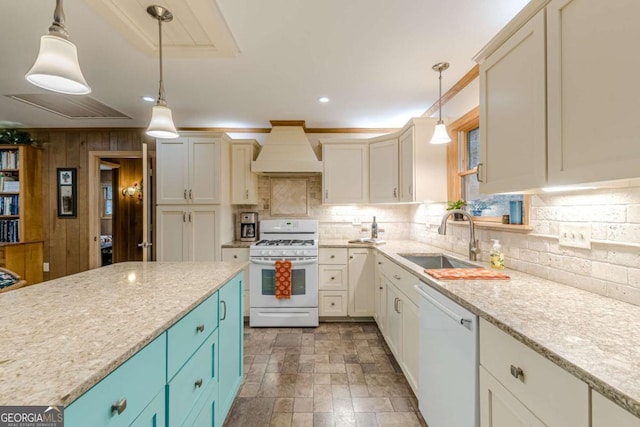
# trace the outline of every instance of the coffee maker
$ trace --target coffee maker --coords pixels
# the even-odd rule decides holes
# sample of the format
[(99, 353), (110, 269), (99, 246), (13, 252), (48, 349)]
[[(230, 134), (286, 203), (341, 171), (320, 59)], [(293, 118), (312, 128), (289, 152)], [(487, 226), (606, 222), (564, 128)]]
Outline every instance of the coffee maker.
[(254, 212), (244, 212), (239, 214), (240, 216), (240, 241), (253, 241), (257, 240), (258, 234), (258, 213)]

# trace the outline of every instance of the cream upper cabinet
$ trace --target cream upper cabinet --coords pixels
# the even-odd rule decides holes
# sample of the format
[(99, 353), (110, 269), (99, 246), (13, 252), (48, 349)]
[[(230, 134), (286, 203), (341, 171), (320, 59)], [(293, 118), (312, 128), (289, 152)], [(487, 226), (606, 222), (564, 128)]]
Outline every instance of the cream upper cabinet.
[(228, 138), (224, 133), (207, 136), (184, 137), (172, 140), (157, 140), (157, 171), (156, 175), (157, 191), (157, 204), (215, 204), (228, 202), (229, 194), (229, 157)]
[(640, 3), (636, 0), (618, 0), (611, 2), (596, 0), (553, 0), (547, 7), (548, 128), (549, 162), (549, 184), (558, 185), (640, 177), (640, 122), (638, 118), (638, 101), (640, 97), (640, 81), (637, 76), (640, 62), (636, 44), (640, 37), (638, 18), (640, 14)]
[(600, 394), (592, 390), (592, 427), (608, 427), (612, 426), (619, 427), (640, 427), (640, 419), (620, 407)]
[(494, 193), (532, 189), (544, 186), (546, 182), (546, 142), (545, 57), (545, 29), (544, 10), (541, 10), (480, 65), (480, 158), (479, 173), (480, 189), (482, 193)]
[(640, 123), (637, 119), (637, 101), (640, 97), (640, 85), (635, 72), (640, 66), (640, 56), (628, 53), (634, 51), (634, 42), (640, 38), (640, 30), (636, 17), (640, 15), (640, 2), (629, 0), (606, 2), (598, 0), (536, 0), (529, 3), (475, 58), (480, 64), (480, 121), (481, 143), (480, 188), (483, 193), (507, 192), (536, 189), (547, 186), (584, 184), (640, 177)]
[(422, 202), (427, 201), (438, 202), (447, 201), (447, 150), (446, 145), (433, 145), (429, 143), (437, 120), (432, 118), (412, 118), (400, 133), (399, 142), (399, 202)]
[(339, 141), (322, 142), (323, 162), (323, 188), (322, 199), (323, 203), (367, 203), (369, 199), (369, 151), (368, 142)]
[(399, 178), (398, 171), (398, 138), (386, 136), (372, 141), (369, 147), (370, 168), (369, 173), (370, 199), (370, 203), (389, 203), (398, 202), (398, 182)]
[(365, 316), (369, 317), (374, 315), (374, 308), (375, 298), (373, 290), (374, 284), (374, 257), (370, 249), (364, 248), (348, 249), (348, 274), (349, 278), (348, 283), (348, 292), (349, 296), (348, 303), (348, 316)]
[(231, 146), (231, 204), (237, 204), (254, 205), (258, 204), (258, 178), (257, 174), (251, 172), (251, 162), (255, 160), (259, 149), (258, 143), (254, 140), (234, 140)]

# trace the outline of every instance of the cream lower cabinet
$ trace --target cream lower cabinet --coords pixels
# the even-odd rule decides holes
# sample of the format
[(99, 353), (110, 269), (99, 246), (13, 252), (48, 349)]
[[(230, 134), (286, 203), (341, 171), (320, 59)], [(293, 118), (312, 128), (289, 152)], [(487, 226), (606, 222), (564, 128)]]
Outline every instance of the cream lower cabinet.
[[(223, 262), (249, 262), (250, 248), (223, 248), (221, 250), (221, 258)], [(244, 269), (243, 292), (243, 316), (248, 317), (250, 313), (250, 296), (249, 287), (250, 281), (249, 274), (250, 270), (248, 266)]]
[(618, 427), (640, 427), (640, 418), (636, 417), (608, 399), (596, 391), (592, 390), (591, 392), (592, 398), (592, 427), (609, 427), (613, 426)]
[(217, 212), (215, 208), (209, 206), (166, 205), (157, 207), (157, 261), (214, 261), (219, 260), (219, 241), (216, 230), (217, 223), (216, 218)]
[(330, 204), (335, 203), (367, 203), (369, 199), (369, 142), (349, 142), (332, 140), (331, 142), (322, 141), (323, 163), (323, 185), (322, 202)]
[(418, 297), (413, 287), (420, 281), (411, 273), (381, 254), (376, 265), (379, 271), (382, 290), (386, 293), (381, 297), (380, 304), (385, 303), (384, 316), (381, 321), (384, 326), (383, 335), (414, 393), (418, 394), (419, 362), (419, 318)]
[(370, 199), (370, 203), (391, 203), (398, 202), (399, 197), (398, 186), (399, 175), (398, 174), (398, 138), (385, 136), (373, 140), (369, 147), (369, 158), (370, 162), (369, 173)]
[(319, 316), (326, 317), (343, 317), (348, 315), (348, 283), (349, 279), (348, 270), (348, 252), (346, 248), (319, 248)]
[(387, 259), (377, 251), (376, 251), (374, 259), (375, 260), (374, 281), (374, 319), (375, 319), (379, 329), (383, 336), (386, 334), (387, 320), (386, 311), (387, 313), (387, 301), (386, 282), (382, 273), (382, 266)]
[(350, 248), (348, 251), (348, 291), (349, 295), (348, 308), (348, 315), (352, 317), (370, 317), (374, 315), (374, 257), (370, 249), (364, 248)]
[(544, 426), (555, 427), (589, 427), (589, 388), (585, 383), (483, 319), (481, 319), (479, 332), (480, 336), (480, 403), (481, 427)]

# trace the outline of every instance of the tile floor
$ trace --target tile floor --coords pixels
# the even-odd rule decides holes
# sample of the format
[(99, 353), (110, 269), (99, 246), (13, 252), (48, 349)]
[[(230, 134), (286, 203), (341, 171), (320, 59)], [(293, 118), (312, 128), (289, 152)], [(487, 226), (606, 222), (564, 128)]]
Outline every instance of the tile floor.
[(417, 400), (385, 342), (375, 323), (321, 323), (318, 328), (245, 328), (244, 343), (244, 381), (225, 424), (226, 427), (281, 426), (427, 426), (418, 411)]

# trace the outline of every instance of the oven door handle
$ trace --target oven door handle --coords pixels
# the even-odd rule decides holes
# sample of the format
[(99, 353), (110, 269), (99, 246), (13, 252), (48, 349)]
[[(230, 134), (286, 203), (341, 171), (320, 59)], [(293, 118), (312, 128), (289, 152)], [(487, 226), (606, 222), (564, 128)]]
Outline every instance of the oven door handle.
[[(303, 265), (308, 265), (317, 263), (319, 261), (315, 258), (313, 259), (297, 261), (291, 261), (292, 267)], [(253, 259), (249, 262), (258, 265), (275, 266), (275, 261), (253, 260)]]

